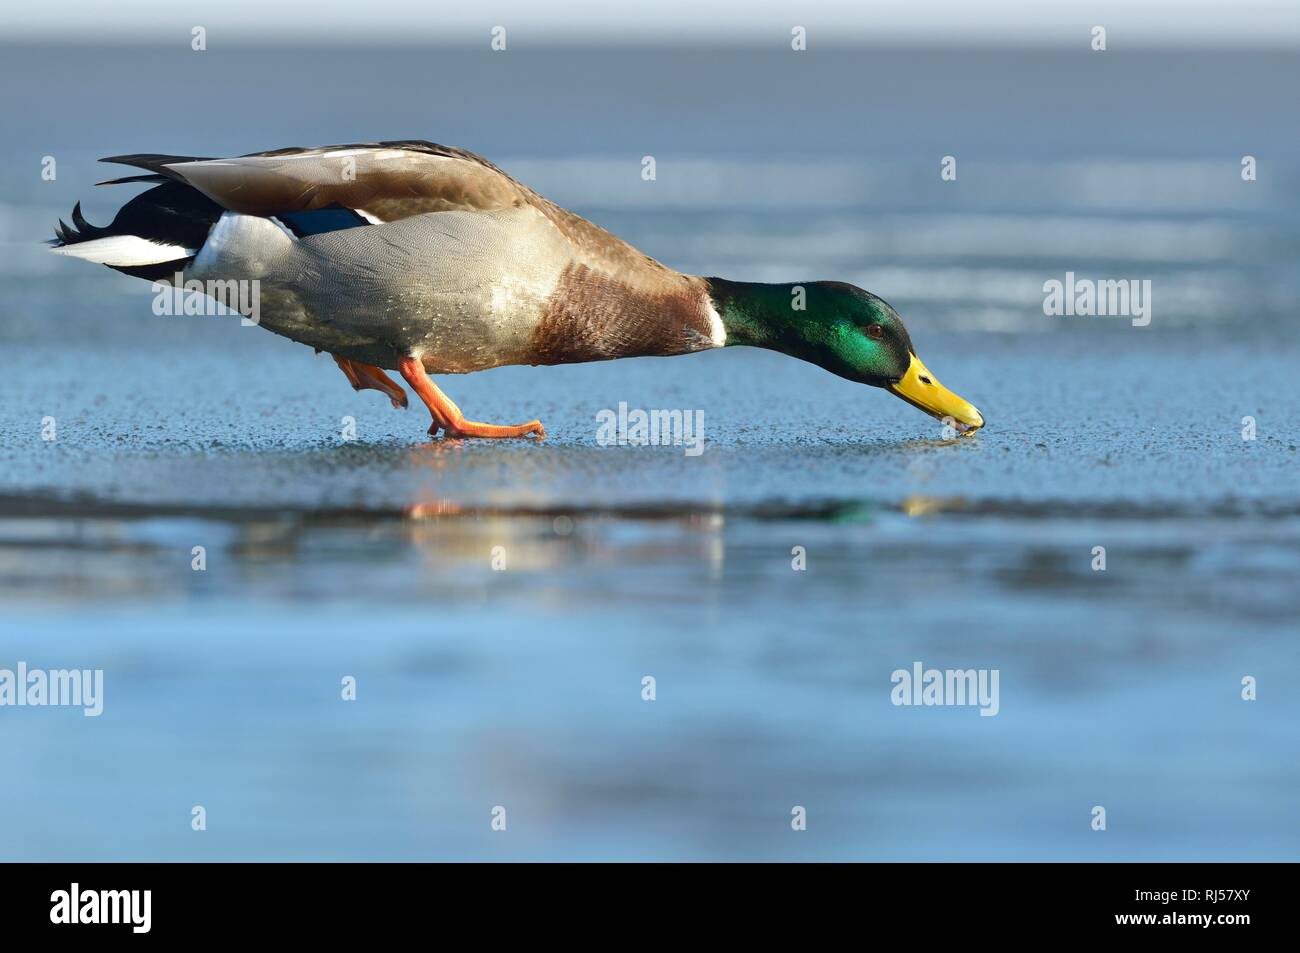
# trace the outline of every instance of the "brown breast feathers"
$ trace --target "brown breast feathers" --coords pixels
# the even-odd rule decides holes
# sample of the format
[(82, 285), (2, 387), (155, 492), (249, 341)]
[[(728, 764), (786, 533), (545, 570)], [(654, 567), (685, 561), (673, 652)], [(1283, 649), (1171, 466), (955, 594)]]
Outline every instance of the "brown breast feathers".
[(638, 356), (655, 356), (687, 353), (713, 346), (709, 299), (702, 280), (669, 272), (664, 280), (636, 287), (579, 263), (567, 267), (532, 335), (530, 364), (560, 364)]

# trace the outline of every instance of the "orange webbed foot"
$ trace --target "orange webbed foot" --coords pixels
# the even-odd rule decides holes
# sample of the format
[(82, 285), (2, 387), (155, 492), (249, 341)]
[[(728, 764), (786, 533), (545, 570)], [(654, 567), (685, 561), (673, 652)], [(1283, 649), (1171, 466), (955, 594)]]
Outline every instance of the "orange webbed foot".
[(428, 431), (431, 436), (436, 436), (439, 430), (443, 430), (448, 438), (472, 437), (493, 438), (513, 438), (533, 435), (544, 439), (546, 435), (542, 424), (537, 420), (517, 425), (502, 425), (488, 424), (467, 420), (456, 404), (440, 390), (428, 376), (421, 362), (412, 356), (399, 360), (399, 370), (403, 377), (429, 409), (433, 422)]
[(448, 437), (512, 438), (533, 435), (544, 439), (546, 434), (542, 424), (537, 420), (517, 425), (496, 425), (463, 420), (446, 429)]
[(354, 390), (373, 389), (380, 391), (388, 396), (394, 408), (406, 408), (409, 401), (404, 390), (390, 378), (380, 368), (347, 359), (331, 354), (335, 361), (348, 378)]

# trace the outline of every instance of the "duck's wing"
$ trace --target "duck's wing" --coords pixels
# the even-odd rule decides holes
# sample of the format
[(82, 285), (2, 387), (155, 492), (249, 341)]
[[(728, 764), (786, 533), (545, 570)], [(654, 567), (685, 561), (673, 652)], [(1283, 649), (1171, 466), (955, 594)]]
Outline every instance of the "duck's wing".
[(489, 212), (529, 206), (546, 217), (571, 243), (577, 255), (599, 270), (635, 277), (672, 274), (661, 264), (595, 224), (548, 201), (481, 156), (462, 149), (419, 140), (404, 140), (304, 148), (288, 148), (223, 159), (142, 154), (111, 157), (102, 161), (125, 164), (189, 184), (225, 209), (250, 215), (273, 216), (335, 208), (349, 209), (375, 224), (433, 212), (458, 211)]
[(388, 222), (424, 213), (455, 210), (489, 211), (533, 203), (534, 194), (483, 158), (464, 150), (420, 141), (401, 141), (282, 149), (231, 158), (206, 158), (144, 154), (117, 156), (101, 160), (134, 166), (190, 185), (227, 210), (253, 215), (266, 216), (339, 207), (352, 210), (373, 222)]

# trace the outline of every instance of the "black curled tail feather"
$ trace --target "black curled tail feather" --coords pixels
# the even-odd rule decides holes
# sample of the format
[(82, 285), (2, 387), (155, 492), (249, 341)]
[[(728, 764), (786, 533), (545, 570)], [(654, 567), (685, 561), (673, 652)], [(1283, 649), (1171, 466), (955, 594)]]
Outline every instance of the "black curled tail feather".
[(59, 247), (105, 237), (116, 234), (130, 234), (129, 232), (114, 230), (113, 226), (99, 227), (92, 225), (85, 219), (79, 201), (74, 206), (72, 213), (73, 226), (69, 226), (60, 218), (55, 230), (56, 237), (50, 240), (48, 244)]
[[(165, 182), (139, 194), (126, 203), (107, 226), (95, 226), (85, 219), (79, 202), (73, 207), (71, 227), (60, 219), (50, 244), (56, 248), (113, 236), (134, 236), (166, 246), (176, 246), (196, 250), (202, 247), (212, 227), (224, 210), (193, 187), (174, 181)], [(193, 259), (151, 265), (108, 266), (127, 274), (152, 280), (171, 275)]]

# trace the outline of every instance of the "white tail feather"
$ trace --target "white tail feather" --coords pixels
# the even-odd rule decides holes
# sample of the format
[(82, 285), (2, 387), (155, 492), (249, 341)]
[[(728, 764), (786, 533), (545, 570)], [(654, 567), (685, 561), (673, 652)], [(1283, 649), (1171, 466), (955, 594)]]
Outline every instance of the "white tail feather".
[(115, 235), (93, 240), (52, 247), (54, 253), (112, 266), (136, 266), (156, 264), (179, 260), (195, 255), (195, 250), (176, 245), (158, 243), (133, 235)]

